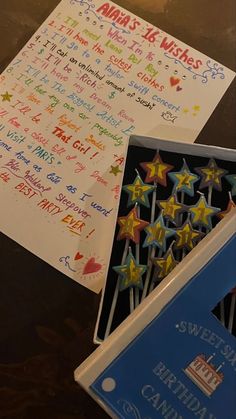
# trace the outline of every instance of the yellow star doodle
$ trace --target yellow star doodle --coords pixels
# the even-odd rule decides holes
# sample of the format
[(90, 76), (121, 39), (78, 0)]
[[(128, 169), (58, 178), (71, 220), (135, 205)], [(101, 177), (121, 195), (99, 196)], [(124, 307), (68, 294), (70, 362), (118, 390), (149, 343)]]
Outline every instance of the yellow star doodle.
[(169, 249), (166, 254), (163, 258), (154, 258), (153, 261), (154, 264), (159, 270), (157, 274), (157, 278), (160, 280), (161, 280), (169, 274), (175, 267), (178, 263), (174, 258), (173, 253), (171, 249)]
[(3, 94), (1, 94), (3, 103), (5, 101), (11, 102), (10, 101), (13, 95), (8, 93), (7, 91)]
[(111, 164), (111, 169), (109, 173), (111, 173), (115, 175), (116, 177), (117, 175), (117, 174), (122, 172), (119, 168), (118, 164), (117, 166), (112, 166)]

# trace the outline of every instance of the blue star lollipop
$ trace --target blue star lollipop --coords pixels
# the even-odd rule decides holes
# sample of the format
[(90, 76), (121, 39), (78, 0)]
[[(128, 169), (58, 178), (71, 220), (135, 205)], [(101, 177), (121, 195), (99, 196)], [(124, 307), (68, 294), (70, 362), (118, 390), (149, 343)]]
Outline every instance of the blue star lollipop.
[(236, 174), (233, 174), (229, 175), (225, 176), (225, 177), (229, 183), (230, 183), (232, 187), (232, 191), (231, 192), (232, 196), (236, 195)]
[(149, 224), (145, 229), (146, 234), (147, 232), (147, 236), (143, 244), (143, 247), (152, 246), (157, 246), (157, 247), (165, 252), (166, 250), (166, 240), (170, 237), (174, 235), (175, 235), (175, 230), (167, 227), (165, 226), (162, 214), (156, 219), (155, 223)]
[(123, 186), (123, 190), (129, 194), (129, 196), (127, 206), (130, 206), (136, 204), (134, 203), (138, 203), (148, 207), (150, 206), (148, 196), (155, 188), (155, 186), (150, 185), (143, 182), (141, 178), (138, 173), (135, 179), (133, 183), (134, 184), (130, 184)]
[(119, 286), (120, 291), (122, 291), (128, 288), (135, 287), (136, 287), (142, 290), (143, 288), (142, 276), (145, 272), (146, 271), (146, 267), (147, 266), (138, 264), (135, 259), (131, 252), (130, 252), (127, 257), (124, 265), (114, 266), (113, 269), (119, 274), (121, 278)]
[(190, 172), (190, 171), (184, 159), (184, 164), (179, 172), (174, 172), (168, 173), (168, 175), (174, 184), (173, 190), (173, 194), (177, 192), (184, 192), (190, 196), (194, 196), (194, 184), (199, 180), (199, 176)]

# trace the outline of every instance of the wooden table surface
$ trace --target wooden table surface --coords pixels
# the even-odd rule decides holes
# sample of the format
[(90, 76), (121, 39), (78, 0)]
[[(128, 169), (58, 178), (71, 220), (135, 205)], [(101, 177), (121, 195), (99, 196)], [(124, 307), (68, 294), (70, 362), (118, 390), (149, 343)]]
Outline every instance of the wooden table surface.
[[(108, 417), (73, 381), (73, 370), (95, 349), (92, 338), (100, 298), (74, 282), (45, 263), (2, 234), (0, 235), (0, 418), (9, 419), (97, 419)], [(236, 71), (236, 4), (235, 0), (207, 0), (119, 0), (117, 3), (174, 36), (232, 69)], [(5, 68), (56, 5), (59, 0), (0, 0), (0, 71)], [(234, 81), (199, 136), (197, 142), (222, 146), (236, 148), (236, 82)]]

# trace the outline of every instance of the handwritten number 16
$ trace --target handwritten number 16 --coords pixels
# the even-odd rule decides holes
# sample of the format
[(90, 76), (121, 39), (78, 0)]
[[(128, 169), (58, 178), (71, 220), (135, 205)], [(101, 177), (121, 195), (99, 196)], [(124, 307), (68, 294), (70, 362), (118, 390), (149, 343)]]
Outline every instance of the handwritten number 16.
[(159, 30), (156, 30), (152, 27), (148, 27), (146, 33), (143, 35), (142, 36), (144, 39), (152, 43), (156, 41), (156, 38), (159, 33)]

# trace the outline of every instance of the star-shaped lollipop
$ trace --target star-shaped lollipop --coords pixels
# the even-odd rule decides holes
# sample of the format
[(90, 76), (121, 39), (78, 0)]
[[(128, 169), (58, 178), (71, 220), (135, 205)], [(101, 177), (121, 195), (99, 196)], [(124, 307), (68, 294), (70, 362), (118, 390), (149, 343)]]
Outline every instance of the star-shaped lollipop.
[(181, 191), (179, 192), (184, 192), (190, 196), (194, 196), (194, 184), (199, 180), (199, 176), (195, 174), (191, 173), (184, 159), (184, 164), (179, 172), (174, 172), (168, 173), (168, 175), (173, 182), (174, 183), (173, 192), (174, 193)]
[(139, 175), (137, 175), (133, 183), (134, 184), (130, 184), (123, 186), (124, 191), (128, 193), (129, 195), (127, 206), (134, 205), (132, 204), (139, 203), (147, 207), (149, 207), (150, 206), (148, 197), (149, 193), (153, 191), (155, 188), (155, 186), (150, 185), (143, 182)]
[(162, 160), (159, 154), (160, 153), (157, 153), (154, 158), (152, 162), (146, 162), (140, 163), (141, 167), (143, 168), (146, 173), (146, 175), (145, 182), (149, 182), (149, 183), (153, 182), (158, 183), (164, 186), (168, 185), (167, 184), (166, 176), (169, 171), (173, 168), (173, 166), (165, 163)]
[(137, 213), (136, 207), (134, 207), (128, 214), (127, 216), (119, 217), (117, 221), (120, 227), (120, 230), (116, 240), (120, 240), (125, 238), (133, 241), (137, 244), (139, 243), (140, 239), (140, 231), (144, 229), (149, 223), (138, 218)]
[(174, 223), (177, 224), (179, 219), (179, 214), (186, 210), (186, 206), (178, 202), (175, 195), (171, 196), (166, 200), (162, 200), (164, 201), (159, 200), (158, 199), (157, 204), (162, 211), (163, 216), (169, 219)]
[(198, 240), (201, 239), (204, 235), (205, 234), (201, 232), (193, 229), (190, 220), (187, 219), (183, 225), (175, 230), (177, 238), (175, 245), (176, 249), (180, 249), (184, 248), (190, 251), (192, 250)]
[(213, 207), (207, 204), (206, 200), (203, 194), (202, 193), (196, 205), (194, 206), (189, 207), (189, 212), (191, 213), (192, 219), (192, 224), (200, 226), (203, 226), (209, 229), (213, 228), (212, 227), (212, 221), (211, 217), (212, 217), (217, 214), (220, 210), (220, 208)]
[(147, 236), (143, 244), (143, 247), (151, 246), (156, 246), (160, 249), (162, 249), (165, 253), (166, 249), (166, 240), (170, 237), (174, 235), (175, 235), (175, 230), (169, 228), (165, 226), (164, 221), (162, 215), (160, 215), (154, 223), (150, 224), (149, 225), (149, 226), (145, 228), (145, 232), (147, 233)]
[(230, 192), (229, 193), (229, 200), (228, 205), (226, 209), (226, 210), (223, 211), (217, 214), (217, 216), (221, 219), (222, 219), (234, 208), (236, 208), (236, 205), (232, 199), (232, 196)]
[(147, 266), (136, 263), (135, 259), (132, 254), (133, 253), (129, 253), (127, 257), (124, 265), (119, 265), (112, 268), (121, 276), (121, 278), (119, 286), (120, 291), (122, 291), (128, 288), (132, 287), (136, 287), (143, 290), (142, 276), (145, 272), (146, 271), (146, 267)]
[(229, 175), (225, 176), (225, 177), (229, 183), (230, 183), (232, 187), (232, 191), (231, 192), (232, 196), (236, 195), (236, 174), (233, 174)]
[(222, 177), (226, 175), (228, 171), (218, 167), (214, 159), (210, 159), (207, 166), (203, 167), (199, 167), (194, 169), (201, 177), (201, 182), (199, 188), (200, 189), (206, 188), (207, 187), (211, 187), (220, 191), (222, 190), (222, 185), (221, 181)]
[(163, 258), (154, 258), (153, 261), (154, 266), (157, 268), (157, 274), (155, 278), (157, 280), (161, 280), (167, 276), (175, 267), (178, 263), (174, 258), (173, 252), (171, 246)]

